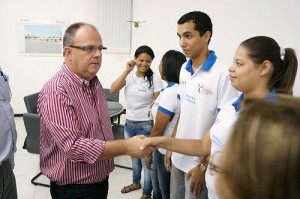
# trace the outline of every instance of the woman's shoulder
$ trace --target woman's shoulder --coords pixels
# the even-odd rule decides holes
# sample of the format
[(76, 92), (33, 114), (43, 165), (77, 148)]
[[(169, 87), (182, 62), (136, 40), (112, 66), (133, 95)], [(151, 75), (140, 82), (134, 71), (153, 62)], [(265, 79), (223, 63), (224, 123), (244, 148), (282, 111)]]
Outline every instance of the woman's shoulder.
[(177, 99), (178, 84), (174, 83), (176, 84), (171, 85), (173, 86), (168, 86), (162, 91), (161, 92), (162, 97), (164, 98), (175, 97)]

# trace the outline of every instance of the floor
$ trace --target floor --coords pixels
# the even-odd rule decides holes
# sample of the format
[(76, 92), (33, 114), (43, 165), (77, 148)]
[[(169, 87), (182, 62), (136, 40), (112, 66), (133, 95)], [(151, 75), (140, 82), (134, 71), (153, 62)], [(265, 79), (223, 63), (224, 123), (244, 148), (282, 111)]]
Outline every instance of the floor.
[[(17, 146), (17, 151), (15, 154), (15, 165), (14, 172), (16, 177), (18, 193), (18, 199), (51, 199), (49, 188), (40, 186), (36, 186), (30, 183), (31, 179), (39, 172), (39, 155), (33, 154), (22, 148), (26, 134), (25, 128), (24, 126), (22, 117), (16, 117), (15, 120), (17, 128), (18, 135)], [(123, 199), (139, 199), (142, 194), (142, 190), (137, 190), (123, 195), (120, 191), (122, 187), (131, 183), (132, 175), (132, 171), (125, 169), (116, 167), (109, 177), (109, 190), (108, 199), (114, 199), (118, 198)], [(131, 161), (129, 156), (122, 156), (115, 159), (115, 163), (126, 166), (131, 166)], [(38, 182), (49, 183), (49, 179), (44, 176), (38, 177)]]

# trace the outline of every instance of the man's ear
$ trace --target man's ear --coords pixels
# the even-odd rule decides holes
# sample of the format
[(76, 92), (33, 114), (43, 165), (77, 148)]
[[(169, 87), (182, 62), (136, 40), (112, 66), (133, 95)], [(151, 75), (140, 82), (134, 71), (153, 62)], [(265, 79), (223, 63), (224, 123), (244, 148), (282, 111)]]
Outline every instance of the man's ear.
[(210, 31), (206, 31), (203, 36), (204, 36), (206, 44), (207, 43), (208, 43), (209, 40), (211, 36), (211, 32)]
[(272, 67), (272, 63), (268, 60), (264, 60), (266, 61), (263, 61), (261, 68), (261, 73), (262, 77), (264, 75), (270, 74), (271, 73), (273, 68)]
[(71, 59), (72, 55), (72, 49), (68, 47), (64, 47), (63, 52), (64, 52), (64, 56), (69, 60)]

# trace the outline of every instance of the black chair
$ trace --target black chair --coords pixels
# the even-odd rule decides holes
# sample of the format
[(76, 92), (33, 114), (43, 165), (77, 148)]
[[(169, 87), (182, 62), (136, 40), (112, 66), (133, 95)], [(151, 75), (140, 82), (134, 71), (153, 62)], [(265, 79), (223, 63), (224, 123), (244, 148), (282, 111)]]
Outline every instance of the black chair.
[[(37, 106), (38, 94), (40, 93), (35, 93), (24, 97), (24, 100), (26, 108), (28, 112), (23, 114), (23, 119), (25, 127), (27, 134), (24, 144), (23, 148), (27, 150), (30, 153), (36, 154), (40, 154), (39, 142), (40, 136), (40, 118), (38, 114), (37, 113)], [(32, 184), (46, 187), (50, 187), (50, 185), (42, 183), (36, 182), (37, 178), (42, 175), (42, 172), (40, 172), (30, 180)]]
[[(117, 123), (113, 123), (112, 126), (113, 133), (115, 141), (116, 140), (121, 139), (125, 139), (124, 132), (124, 125), (122, 124)], [(124, 165), (115, 164), (116, 167), (122, 168), (130, 170), (132, 170), (132, 168), (131, 167), (123, 166)]]
[[(112, 126), (113, 133), (115, 141), (116, 140), (121, 139), (125, 139), (124, 132), (124, 125), (120, 123), (120, 118), (122, 114), (126, 114), (126, 109), (123, 109), (122, 113), (115, 117), (111, 118)], [(108, 101), (112, 101), (119, 102), (119, 92), (115, 93), (114, 94), (110, 93), (110, 89), (104, 89), (107, 100)], [(118, 167), (131, 170), (133, 169), (130, 167), (125, 166), (121, 165), (115, 164), (116, 167)]]
[(104, 88), (105, 93), (106, 97), (106, 98), (108, 101), (112, 101), (119, 102), (119, 92), (115, 93), (114, 94), (110, 93), (110, 89), (108, 89)]
[[(108, 89), (104, 88), (105, 93), (107, 101), (112, 101), (119, 102), (119, 92), (115, 93), (114, 94), (110, 93), (110, 89)], [(111, 118), (111, 122), (114, 123), (117, 121), (118, 124), (120, 124), (120, 120), (121, 114), (115, 117)], [(123, 109), (123, 110), (122, 114), (126, 114), (126, 109)]]
[(28, 113), (33, 113), (37, 114), (37, 104), (39, 92), (32, 94), (24, 97), (24, 100), (26, 108)]

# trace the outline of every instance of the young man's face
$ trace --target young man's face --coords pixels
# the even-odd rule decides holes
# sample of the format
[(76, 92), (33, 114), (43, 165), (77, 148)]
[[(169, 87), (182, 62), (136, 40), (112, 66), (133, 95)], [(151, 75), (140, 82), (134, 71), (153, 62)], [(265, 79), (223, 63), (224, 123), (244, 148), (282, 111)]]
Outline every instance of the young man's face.
[(207, 31), (203, 36), (200, 36), (200, 33), (196, 30), (194, 29), (195, 23), (194, 25), (193, 21), (188, 21), (188, 22), (181, 24), (178, 25), (177, 30), (177, 34), (179, 38), (179, 44), (183, 51), (186, 57), (193, 58), (191, 59), (196, 58), (200, 55), (203, 50), (208, 48), (208, 43), (210, 35), (210, 32)]

